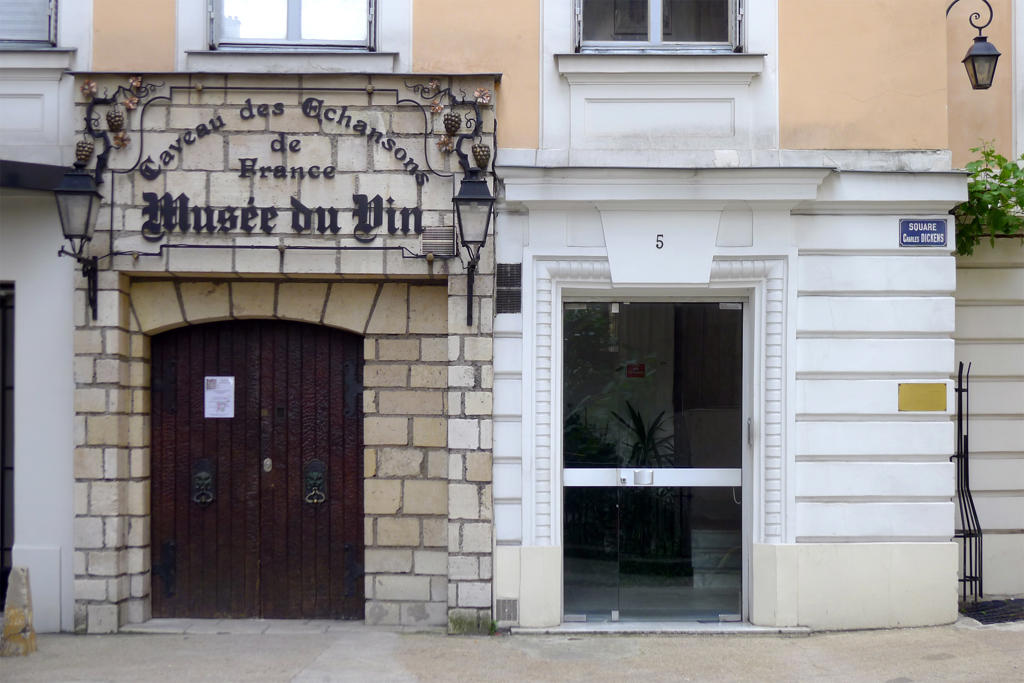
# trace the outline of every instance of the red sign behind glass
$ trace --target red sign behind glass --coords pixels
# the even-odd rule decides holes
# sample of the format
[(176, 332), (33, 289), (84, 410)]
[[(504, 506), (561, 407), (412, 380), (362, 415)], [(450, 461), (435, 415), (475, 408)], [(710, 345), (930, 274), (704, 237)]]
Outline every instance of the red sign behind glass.
[(645, 369), (645, 363), (630, 363), (626, 365), (626, 378), (644, 378), (646, 374)]

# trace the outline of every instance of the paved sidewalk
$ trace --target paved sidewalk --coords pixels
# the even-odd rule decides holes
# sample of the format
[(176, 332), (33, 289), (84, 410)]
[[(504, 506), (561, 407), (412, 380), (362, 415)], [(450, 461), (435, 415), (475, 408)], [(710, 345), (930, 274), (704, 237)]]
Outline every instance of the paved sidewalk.
[(963, 618), (957, 625), (931, 628), (812, 634), (808, 636), (766, 635), (680, 635), (672, 636), (526, 635), (482, 637), (449, 637), (439, 633), (405, 633), (347, 622), (296, 622), (228, 621), (174, 626), (177, 632), (99, 636), (41, 635), (38, 652), (26, 658), (0, 659), (0, 681), (263, 681), (619, 681), (643, 679), (647, 681), (711, 680), (718, 681), (884, 681), (895, 683), (918, 681), (1024, 681), (1024, 623), (984, 626)]

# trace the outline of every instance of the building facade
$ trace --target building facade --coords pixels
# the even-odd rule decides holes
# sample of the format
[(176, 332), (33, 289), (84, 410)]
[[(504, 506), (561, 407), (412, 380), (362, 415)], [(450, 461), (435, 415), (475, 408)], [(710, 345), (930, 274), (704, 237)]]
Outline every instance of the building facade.
[(952, 403), (949, 370), (953, 360), (955, 263), (946, 240), (900, 243), (900, 224), (951, 230), (945, 213), (964, 198), (963, 176), (951, 170), (947, 139), (945, 45), (939, 38), (880, 83), (855, 24), (868, 22), (880, 45), (909, 29), (942, 38), (945, 25), (923, 2), (885, 8), (886, 28), (863, 7), (749, 1), (710, 32), (697, 50), (666, 51), (654, 38), (669, 27), (652, 12), (646, 52), (617, 49), (615, 27), (588, 28), (588, 3), (583, 3), (582, 28), (564, 20), (569, 3), (543, 2), (542, 127), (538, 150), (498, 156), (507, 204), (518, 211), (497, 224), (498, 263), (522, 260), (524, 310), (520, 319), (497, 314), (495, 328), (495, 599), (517, 601), (520, 625), (549, 626), (579, 620), (694, 619), (837, 628), (950, 622), (956, 615), (957, 555), (953, 535)]
[[(0, 95), (4, 100), (0, 273), (5, 314), (4, 439), (5, 563), (30, 567), (38, 629), (101, 632), (160, 616), (352, 618), (465, 632), (500, 626), (555, 628), (575, 622), (716, 620), (829, 629), (939, 624), (955, 620), (959, 590), (953, 467), (956, 359), (991, 358), (974, 366), (976, 485), (986, 539), (986, 592), (1019, 593), (1015, 482), (1023, 421), (1016, 361), (1022, 294), (1017, 242), (958, 261), (949, 210), (967, 197), (963, 166), (978, 138), (1014, 145), (1013, 7), (996, 2), (992, 38), (1004, 55), (992, 90), (969, 93), (959, 60), (970, 38), (966, 6), (949, 14), (929, 0), (828, 5), (805, 0), (709, 0), (702, 2), (517, 1), (474, 9), (473, 30), (458, 28), (467, 8), (444, 0), (341, 1), (321, 16), (315, 3), (280, 0), (273, 16), (224, 0), (46, 2), (0, 50)], [(79, 260), (53, 256), (63, 244), (51, 188), (78, 154), (102, 194), (97, 230)], [(491, 232), (476, 263), (459, 239), (452, 199), (475, 176), (497, 197)], [(86, 272), (96, 256), (95, 299)]]

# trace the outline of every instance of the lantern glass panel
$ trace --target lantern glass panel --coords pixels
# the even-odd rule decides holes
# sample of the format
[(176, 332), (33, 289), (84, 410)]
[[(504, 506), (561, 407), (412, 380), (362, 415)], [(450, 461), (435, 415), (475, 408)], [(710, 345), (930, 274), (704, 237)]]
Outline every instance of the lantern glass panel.
[(83, 240), (87, 241), (91, 239), (95, 228), (98, 212), (99, 201), (93, 192), (72, 192), (62, 193), (58, 192), (56, 198), (61, 226), (65, 238)]
[(462, 241), (468, 246), (479, 246), (486, 240), (490, 217), (492, 200), (486, 200), (462, 200), (456, 201), (456, 205)]
[(973, 89), (986, 89), (990, 87), (993, 81), (996, 64), (999, 55), (983, 55), (979, 56), (968, 57), (964, 63)]

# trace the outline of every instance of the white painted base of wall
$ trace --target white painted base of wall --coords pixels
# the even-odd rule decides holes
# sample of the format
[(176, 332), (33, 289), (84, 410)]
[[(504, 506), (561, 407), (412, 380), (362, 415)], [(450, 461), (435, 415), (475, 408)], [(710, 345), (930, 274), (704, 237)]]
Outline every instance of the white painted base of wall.
[(982, 563), (984, 600), (995, 596), (1024, 596), (1024, 534), (996, 534), (986, 533), (983, 537)]
[[(750, 623), (760, 626), (785, 627), (800, 626), (823, 630), (924, 626), (952, 623), (957, 619), (957, 572), (958, 550), (956, 543), (837, 543), (829, 544), (757, 544), (753, 545)], [(519, 599), (519, 625), (523, 627), (555, 627), (561, 623), (562, 585), (562, 554), (560, 546), (536, 547), (497, 547), (495, 554), (495, 599)]]
[(558, 546), (525, 546), (521, 547), (497, 547), (495, 553), (495, 579), (494, 594), (496, 599), (519, 599), (519, 627), (553, 627), (561, 624), (562, 588), (562, 548)]
[(951, 543), (862, 543), (753, 545), (750, 621), (757, 626), (805, 626), (820, 630), (924, 626), (951, 623), (957, 619), (957, 544)]

